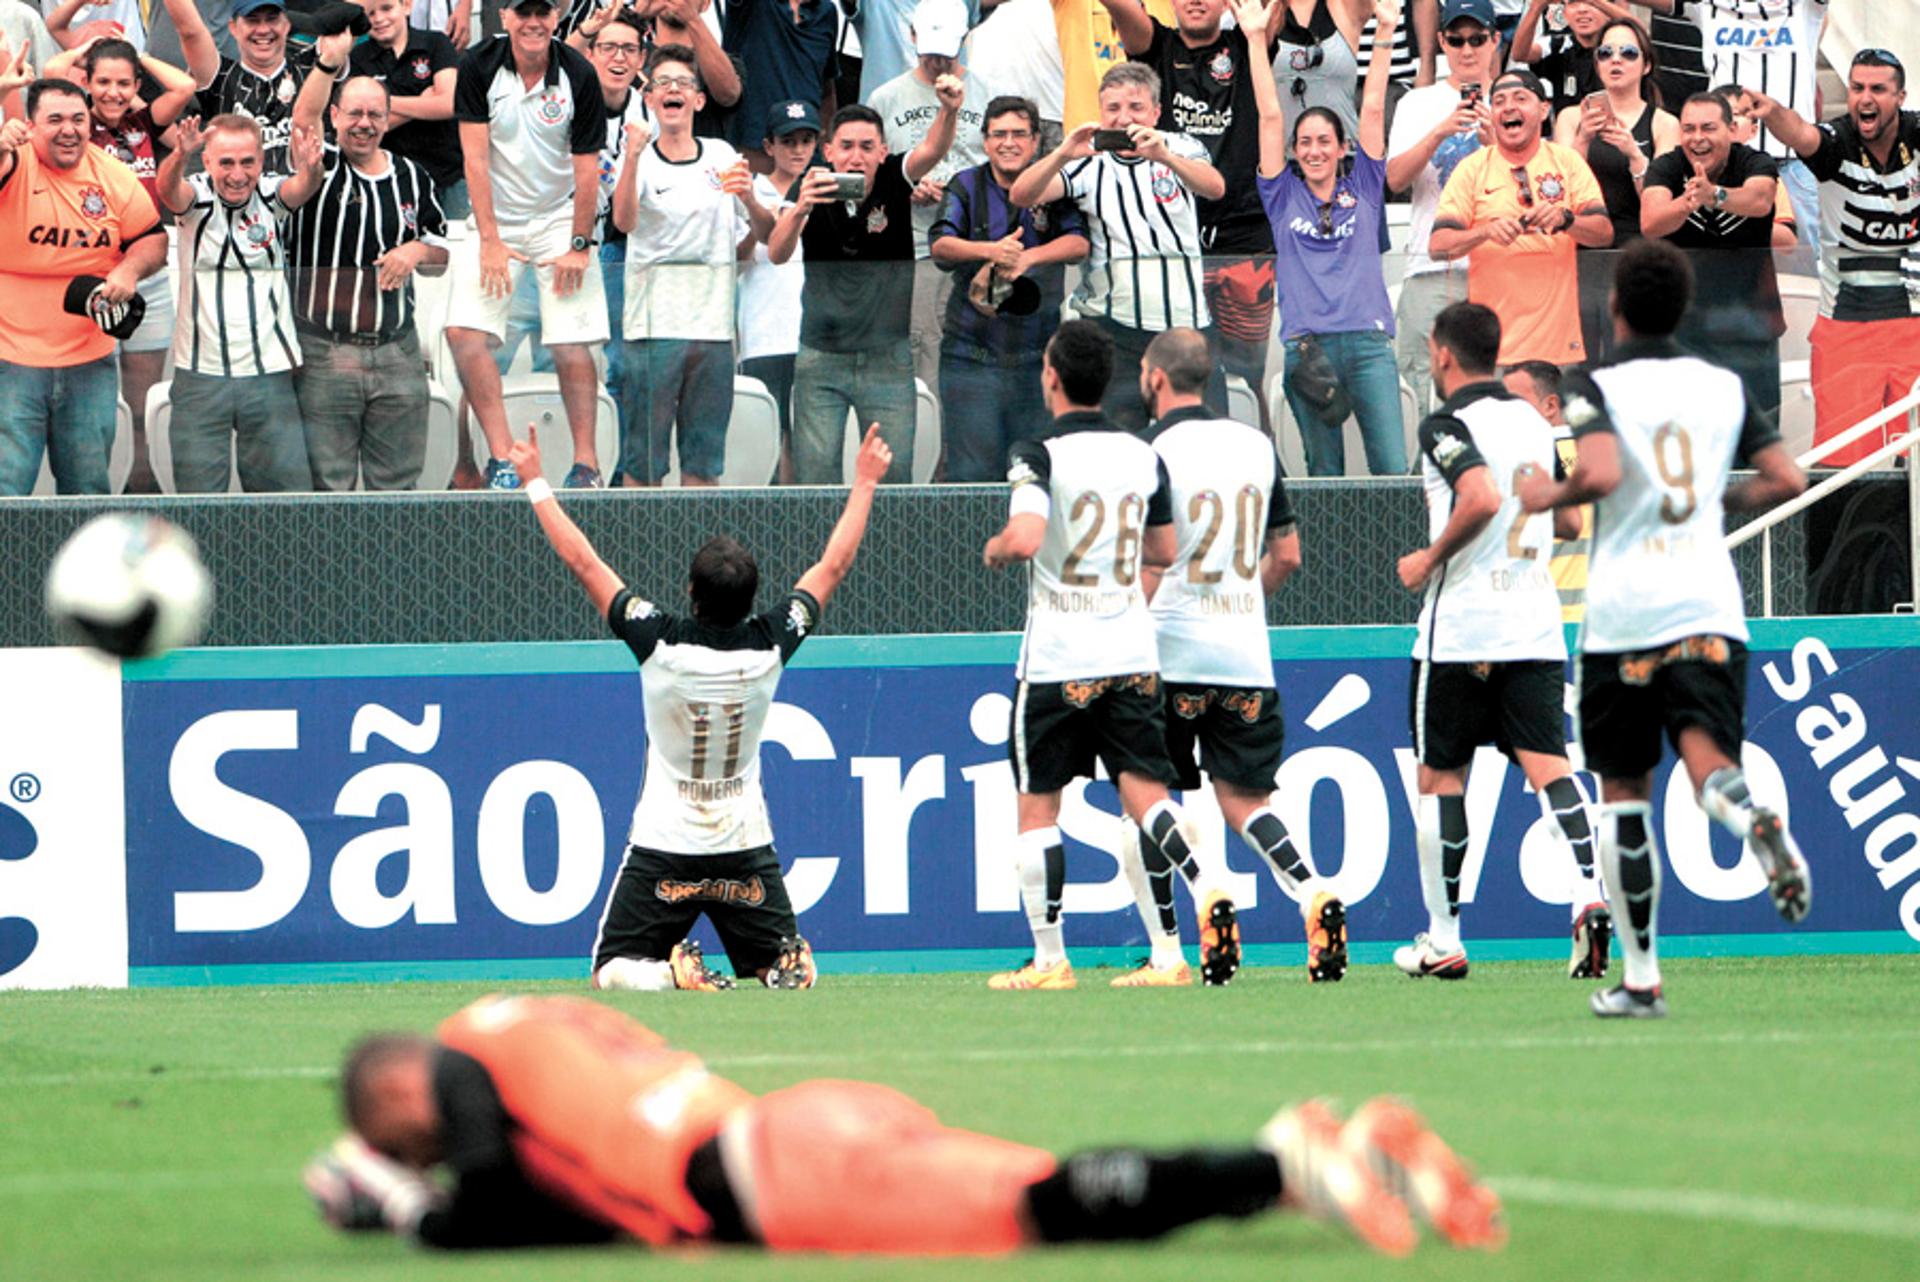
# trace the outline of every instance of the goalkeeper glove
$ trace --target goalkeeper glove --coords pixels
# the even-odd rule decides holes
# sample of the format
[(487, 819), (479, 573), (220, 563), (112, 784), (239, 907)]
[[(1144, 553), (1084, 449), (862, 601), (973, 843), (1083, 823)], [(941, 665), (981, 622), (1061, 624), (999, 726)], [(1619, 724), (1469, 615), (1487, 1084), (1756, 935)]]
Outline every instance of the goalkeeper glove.
[(304, 1171), (303, 1182), (323, 1218), (342, 1230), (357, 1231), (384, 1229), (410, 1235), (439, 1198), (439, 1188), (422, 1174), (373, 1150), (357, 1135), (348, 1133), (310, 1161)]

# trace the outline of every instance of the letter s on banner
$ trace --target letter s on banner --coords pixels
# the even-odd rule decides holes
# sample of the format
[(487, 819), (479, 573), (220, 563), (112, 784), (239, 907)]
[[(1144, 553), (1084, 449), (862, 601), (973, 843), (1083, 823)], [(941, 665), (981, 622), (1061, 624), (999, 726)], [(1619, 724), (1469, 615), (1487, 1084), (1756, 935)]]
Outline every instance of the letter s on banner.
[(227, 711), (211, 714), (191, 724), (176, 742), (169, 763), (169, 788), (174, 804), (186, 822), (212, 837), (243, 847), (258, 857), (263, 868), (257, 884), (244, 890), (176, 892), (175, 927), (178, 932), (248, 931), (268, 927), (291, 912), (306, 892), (311, 870), (310, 847), (298, 821), (279, 807), (226, 785), (216, 776), (219, 759), (229, 751), (284, 751), (298, 748), (298, 713), (292, 709)]
[[(592, 904), (599, 890), (605, 853), (603, 819), (598, 798), (589, 780), (572, 766), (551, 759), (520, 762), (504, 770), (487, 789), (480, 806), (477, 837), (479, 868), (484, 889), (496, 907), (508, 918), (529, 925), (551, 925), (570, 920)], [(534, 891), (526, 877), (524, 829), (526, 804), (534, 794), (545, 794), (553, 801), (556, 817), (558, 859), (554, 885), (545, 891)]]

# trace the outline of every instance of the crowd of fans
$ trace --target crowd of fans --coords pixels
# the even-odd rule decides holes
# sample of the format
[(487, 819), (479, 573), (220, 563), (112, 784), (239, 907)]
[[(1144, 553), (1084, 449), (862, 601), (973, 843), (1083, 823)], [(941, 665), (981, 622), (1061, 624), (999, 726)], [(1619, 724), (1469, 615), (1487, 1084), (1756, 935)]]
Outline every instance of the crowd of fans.
[[(1863, 49), (1846, 71), (1847, 113), (1822, 126), (1813, 77), (1827, 0), (1649, 1), (1653, 26), (1606, 0), (1378, 0), (341, 0), (0, 0), (0, 494), (29, 493), (45, 456), (62, 493), (105, 493), (117, 400), (135, 414), (134, 490), (151, 489), (143, 421), (148, 391), (172, 371), (170, 451), (176, 490), (406, 489), (419, 483), (427, 443), (427, 357), (413, 278), (448, 272), (445, 349), (486, 456), (465, 458), (455, 483), (516, 488), (502, 378), (522, 342), (556, 378), (573, 439), (568, 486), (650, 485), (720, 480), (738, 370), (764, 382), (781, 410), (779, 481), (838, 483), (850, 416), (880, 425), (904, 481), (914, 460), (917, 378), (944, 406), (942, 479), (998, 480), (1011, 444), (1044, 431), (1039, 354), (1064, 313), (1094, 319), (1119, 351), (1105, 408), (1120, 423), (1144, 425), (1137, 358), (1156, 333), (1181, 325), (1207, 332), (1217, 367), (1208, 402), (1225, 409), (1227, 375), (1245, 379), (1262, 407), (1274, 376), (1315, 476), (1347, 472), (1342, 425), (1353, 417), (1371, 473), (1407, 470), (1404, 383), (1419, 414), (1433, 407), (1425, 337), (1441, 307), (1467, 296), (1501, 314), (1508, 369), (1604, 361), (1612, 343), (1600, 252), (1649, 235), (1693, 253), (1702, 293), (1680, 340), (1739, 372), (1755, 402), (1778, 412), (1783, 314), (1772, 251), (1817, 247), (1822, 300), (1810, 341), (1819, 440), (1905, 394), (1920, 374), (1920, 114), (1904, 111), (1905, 69), (1888, 50)], [(1397, 302), (1388, 290), (1389, 200), (1411, 206)], [(603, 380), (620, 424), (617, 456), (603, 459), (595, 430)], [(1881, 442), (1870, 435), (1829, 461), (1859, 458)]]

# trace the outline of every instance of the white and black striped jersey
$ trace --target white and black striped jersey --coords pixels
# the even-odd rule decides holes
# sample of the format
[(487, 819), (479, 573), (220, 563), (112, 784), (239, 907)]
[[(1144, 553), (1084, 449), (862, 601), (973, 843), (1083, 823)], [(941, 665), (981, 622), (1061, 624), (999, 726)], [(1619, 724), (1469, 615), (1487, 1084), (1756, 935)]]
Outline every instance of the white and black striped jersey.
[[(1736, 84), (1768, 95), (1806, 119), (1816, 119), (1815, 92), (1819, 41), (1829, 6), (1828, 0), (1695, 0), (1690, 13), (1702, 36), (1702, 53), (1710, 85)], [(1794, 156), (1793, 151), (1763, 127), (1751, 144), (1777, 158)], [(1679, 106), (1669, 103), (1666, 109), (1677, 112)]]
[[(1390, 81), (1412, 85), (1418, 70), (1418, 63), (1412, 22), (1404, 19), (1396, 28), (1393, 38), (1389, 77)], [(1363, 26), (1356, 55), (1358, 66), (1358, 83), (1363, 85), (1371, 60), (1378, 20), (1370, 15)]]
[(457, 70), (454, 115), (456, 121), (489, 125), (488, 167), (496, 222), (506, 226), (524, 226), (565, 216), (571, 210), (575, 185), (571, 157), (598, 154), (604, 144), (607, 118), (596, 72), (585, 56), (556, 40), (550, 42), (548, 65), (542, 79), (529, 90), (516, 68), (509, 39), (502, 36), (471, 49), (462, 56)]
[(173, 349), (174, 366), (206, 375), (237, 377), (285, 372), (302, 363), (290, 303), (285, 220), (289, 212), (277, 195), (285, 176), (264, 176), (245, 206), (231, 206), (216, 196), (205, 173), (186, 178), (194, 202), (178, 219), (177, 319)]
[(822, 609), (812, 596), (795, 588), (776, 609), (722, 629), (665, 613), (624, 588), (611, 601), (607, 620), (614, 634), (626, 643), (640, 664), (647, 744), (644, 774), (627, 838), (632, 845), (673, 854), (720, 854), (771, 845), (772, 832), (761, 783), (759, 748), (781, 673), (797, 648), (818, 625)]
[(626, 126), (631, 123), (651, 124), (651, 116), (641, 91), (636, 87), (630, 89), (625, 102), (617, 109), (602, 103), (606, 118), (606, 135), (599, 157), (599, 185), (598, 224), (602, 244), (624, 239), (624, 235), (613, 224), (610, 216), (612, 197), (628, 148)]
[[(1086, 215), (1090, 248), (1084, 276), (1070, 304), (1081, 317), (1103, 317), (1128, 328), (1156, 332), (1178, 326), (1206, 328), (1212, 323), (1204, 295), (1202, 251), (1195, 197), (1173, 172), (1164, 165), (1104, 152), (1068, 163), (1062, 174), (1067, 198), (1075, 201)], [(1204, 145), (1187, 134), (1166, 134), (1168, 151), (1184, 158), (1207, 161)]]
[(376, 337), (383, 341), (400, 336), (413, 325), (415, 301), (411, 276), (396, 290), (380, 291), (376, 261), (385, 253), (413, 240), (444, 247), (447, 226), (430, 176), (412, 160), (383, 151), (385, 171), (371, 177), (345, 161), (331, 144), (325, 150), (325, 177), (318, 193), (292, 215), (288, 224), (290, 275), (296, 322), (340, 336)]
[(1095, 410), (1060, 415), (1039, 439), (1016, 443), (1009, 452), (1010, 510), (1013, 515), (1034, 514), (1047, 521), (1043, 543), (1029, 564), (1029, 606), (1016, 675), (1025, 682), (1055, 682), (1158, 671), (1154, 626), (1138, 576), (1146, 527), (1167, 525), (1172, 519), (1166, 468), (1150, 444), (1116, 426)]
[(293, 104), (316, 58), (312, 46), (298, 47), (289, 44), (282, 66), (271, 76), (262, 76), (231, 57), (223, 56), (213, 82), (199, 92), (198, 103), (203, 124), (218, 114), (234, 114), (252, 118), (261, 126), (264, 150), (263, 173), (290, 173), (289, 149)]
[(1564, 415), (1576, 439), (1595, 432), (1612, 432), (1618, 440), (1622, 479), (1613, 492), (1596, 501), (1580, 647), (1586, 653), (1617, 653), (1661, 646), (1688, 636), (1712, 634), (1746, 642), (1748, 634), (1739, 579), (1724, 540), (1724, 498), (1730, 470), (1781, 438), (1769, 420), (1748, 403), (1740, 377), (1688, 354), (1669, 340), (1637, 340), (1624, 344), (1590, 373), (1571, 373), (1563, 393)]
[(1685, 8), (1689, 2), (1697, 4), (1699, 0), (1676, 0), (1674, 13), (1666, 14), (1655, 10), (1648, 13), (1648, 30), (1653, 51), (1660, 67), (1655, 78), (1663, 98), (1661, 107), (1678, 116), (1687, 96), (1711, 89), (1703, 54), (1703, 35)]
[(1260, 567), (1268, 537), (1295, 524), (1271, 438), (1249, 425), (1218, 417), (1202, 406), (1171, 411), (1150, 427), (1152, 444), (1166, 471), (1177, 549), (1172, 566), (1164, 574), (1151, 602), (1161, 674), (1169, 682), (1262, 688), (1273, 686), (1273, 672)]
[(1850, 115), (1820, 126), (1822, 144), (1808, 166), (1820, 182), (1820, 271), (1823, 315), (1841, 321), (1867, 321), (1920, 316), (1920, 112), (1901, 112), (1888, 162), (1884, 167), (1868, 152)]
[(1419, 434), (1430, 541), (1438, 538), (1452, 515), (1455, 490), (1462, 476), (1483, 466), (1502, 503), (1480, 534), (1448, 558), (1430, 577), (1418, 622), (1414, 658), (1431, 662), (1467, 662), (1565, 659), (1566, 651), (1558, 592), (1548, 570), (1552, 539), (1551, 515), (1523, 513), (1513, 488), (1519, 472), (1530, 466), (1552, 474), (1558, 470), (1553, 427), (1529, 404), (1493, 381), (1461, 387), (1420, 424)]

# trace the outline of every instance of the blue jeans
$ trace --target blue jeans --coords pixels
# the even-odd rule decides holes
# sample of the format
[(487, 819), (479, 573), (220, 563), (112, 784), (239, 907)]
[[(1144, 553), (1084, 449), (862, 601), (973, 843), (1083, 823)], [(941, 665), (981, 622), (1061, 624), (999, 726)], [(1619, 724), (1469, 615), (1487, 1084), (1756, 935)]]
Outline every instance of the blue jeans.
[(604, 345), (606, 386), (610, 398), (616, 406), (619, 438), (624, 443), (628, 438), (628, 410), (623, 391), (623, 376), (625, 339), (623, 330), (625, 267), (627, 242), (621, 241), (600, 245), (599, 253), (609, 320), (609, 341)]
[(59, 494), (107, 494), (109, 490), (108, 458), (115, 432), (119, 382), (115, 355), (73, 366), (42, 368), (0, 362), (0, 495), (23, 496), (30, 494), (37, 482), (44, 454), (48, 456)]
[(438, 198), (444, 218), (450, 223), (468, 218), (472, 212), (470, 196), (466, 180), (463, 178), (439, 190)]
[(291, 371), (262, 375), (225, 377), (176, 369), (171, 388), (170, 438), (176, 493), (229, 493), (236, 464), (242, 490), (249, 492), (299, 492), (313, 489), (303, 418)]
[[(1315, 335), (1355, 409), (1370, 472), (1375, 475), (1405, 475), (1408, 471), (1398, 377), (1392, 339), (1384, 332), (1369, 330)], [(1339, 476), (1345, 474), (1343, 423), (1327, 423), (1291, 389), (1290, 381), (1285, 395), (1301, 434), (1310, 476)], [(1301, 359), (1298, 339), (1285, 343), (1285, 371), (1290, 375)]]
[(862, 433), (867, 425), (877, 422), (894, 458), (885, 479), (888, 483), (905, 483), (911, 480), (915, 425), (916, 396), (910, 338), (904, 332), (896, 341), (869, 351), (829, 352), (802, 344), (796, 357), (792, 412), (793, 459), (796, 484), (844, 485), (842, 458), (849, 410), (855, 411)]
[(1023, 352), (1012, 358), (999, 357), (981, 345), (949, 335), (942, 344), (939, 366), (939, 391), (944, 413), (945, 481), (960, 483), (1005, 481), (1010, 447), (1018, 441), (1035, 438), (1051, 424), (1041, 386), (1042, 352)]
[(651, 485), (660, 482), (668, 470), (677, 427), (681, 477), (717, 481), (724, 470), (726, 437), (733, 407), (734, 350), (730, 342), (657, 338), (608, 345), (625, 347), (624, 367), (631, 374), (622, 399), (626, 421), (633, 425), (633, 434), (622, 433), (619, 466), (622, 475)]
[(1786, 185), (1796, 221), (1798, 238), (1801, 246), (1817, 249), (1819, 245), (1819, 219), (1820, 211), (1819, 184), (1803, 159), (1795, 156), (1781, 159), (1778, 163), (1780, 181)]

